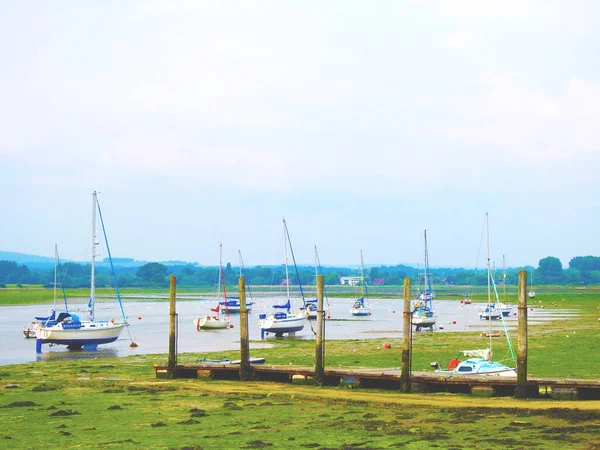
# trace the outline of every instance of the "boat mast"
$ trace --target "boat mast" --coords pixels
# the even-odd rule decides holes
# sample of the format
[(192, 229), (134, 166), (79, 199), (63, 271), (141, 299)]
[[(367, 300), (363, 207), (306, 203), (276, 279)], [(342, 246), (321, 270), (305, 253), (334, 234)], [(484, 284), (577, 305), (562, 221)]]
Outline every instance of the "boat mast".
[(362, 302), (364, 303), (366, 302), (365, 295), (365, 285), (364, 266), (363, 256), (363, 252), (361, 249), (360, 253), (361, 257), (361, 278), (362, 296), (364, 301)]
[[(489, 328), (490, 352), (492, 348), (492, 331), (491, 327), (492, 317), (491, 292), (490, 280), (491, 280), (490, 256), (489, 233), (489, 221), (488, 214), (487, 210), (485, 215), (486, 229), (487, 253), (487, 270), (488, 274), (487, 281), (488, 303), (487, 307), (488, 311)], [(490, 357), (493, 358), (493, 356)]]
[(57, 244), (55, 244), (55, 254), (54, 275), (54, 282), (53, 287), (54, 285), (53, 294), (53, 309), (56, 310), (56, 296), (57, 276), (58, 255), (57, 246)]
[(218, 284), (218, 288), (217, 295), (219, 299), (220, 297), (221, 286), (222, 270), (222, 243), (219, 243), (219, 265)]
[(424, 250), (425, 254), (424, 255), (425, 266), (424, 271), (424, 285), (425, 293), (424, 297), (425, 303), (428, 307), (428, 301), (430, 294), (428, 274), (428, 262), (427, 241), (427, 237), (426, 230), (424, 230), (424, 241), (425, 245)]
[(288, 300), (289, 302), (290, 298), (289, 277), (288, 260), (287, 239), (288, 239), (287, 232), (287, 228), (285, 218), (283, 218), (284, 230), (284, 242), (285, 262), (286, 284), (286, 288)]
[[(225, 275), (222, 266), (222, 244), (221, 242), (219, 246), (220, 248), (220, 256), (219, 261), (220, 273), (220, 277), (222, 282), (224, 295), (225, 308), (226, 312), (226, 316), (229, 317), (228, 307), (228, 303), (226, 291)], [(220, 307), (219, 309), (219, 314), (220, 312)]]
[(503, 303), (506, 304), (506, 278), (507, 278), (506, 274), (505, 259), (505, 255), (503, 255)]
[(93, 201), (92, 224), (92, 246), (91, 269), (90, 299), (88, 306), (90, 320), (94, 321), (94, 313), (95, 291), (95, 270), (96, 248), (98, 244), (96, 230), (96, 221), (97, 199), (97, 193), (95, 190), (93, 193)]

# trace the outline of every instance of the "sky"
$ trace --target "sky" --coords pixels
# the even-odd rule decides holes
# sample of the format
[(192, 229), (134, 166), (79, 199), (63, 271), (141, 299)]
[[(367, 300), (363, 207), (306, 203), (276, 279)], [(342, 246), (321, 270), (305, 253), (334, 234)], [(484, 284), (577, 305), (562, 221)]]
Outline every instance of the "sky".
[(286, 219), (297, 262), (312, 264), (315, 244), (322, 265), (359, 265), (362, 249), (365, 265), (423, 264), (425, 229), (431, 267), (484, 267), (487, 250), (484, 227), (485, 213), (489, 213), (490, 259), (497, 265), (535, 267), (546, 256), (558, 257), (566, 268), (573, 256), (600, 255), (597, 233), (600, 205), (600, 1), (457, 0), (451, 1), (283, 1), (121, 0), (97, 2), (28, 0), (1, 3), (0, 21), (0, 250), (51, 256), (57, 243), (62, 259), (88, 260), (93, 191), (98, 191), (112, 255), (146, 261), (181, 260), (207, 265), (219, 264), (219, 243), (223, 243), (223, 260), (237, 264), (240, 249), (246, 266), (283, 263), (282, 218)]

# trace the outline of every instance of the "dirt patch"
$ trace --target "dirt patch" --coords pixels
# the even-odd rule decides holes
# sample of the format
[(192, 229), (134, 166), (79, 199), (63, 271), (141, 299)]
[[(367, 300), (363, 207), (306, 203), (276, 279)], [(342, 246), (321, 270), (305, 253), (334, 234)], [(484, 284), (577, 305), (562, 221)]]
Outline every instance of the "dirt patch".
[(257, 448), (263, 448), (268, 447), (274, 445), (272, 443), (268, 443), (260, 440), (257, 440), (253, 441), (247, 442), (247, 446), (241, 448), (245, 448), (254, 449)]
[(7, 407), (5, 408), (24, 407), (33, 407), (38, 406), (38, 405), (31, 401), (23, 401), (19, 402), (14, 402), (4, 407)]
[(75, 415), (79, 415), (80, 414), (78, 411), (68, 410), (59, 410), (49, 415), (52, 417), (63, 417)]

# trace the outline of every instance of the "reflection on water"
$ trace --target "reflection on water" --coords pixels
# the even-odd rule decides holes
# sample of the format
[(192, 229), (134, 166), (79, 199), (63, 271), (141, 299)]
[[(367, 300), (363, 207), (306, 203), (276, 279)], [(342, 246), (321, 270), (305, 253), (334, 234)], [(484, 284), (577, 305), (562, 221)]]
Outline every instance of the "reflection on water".
[[(148, 354), (166, 354), (168, 350), (169, 320), (169, 302), (138, 301), (125, 304), (125, 309), (130, 325), (121, 334), (118, 340), (110, 344), (100, 345), (96, 351), (82, 350), (69, 350), (64, 346), (43, 346), (41, 355), (35, 352), (36, 340), (23, 338), (22, 331), (35, 315), (45, 315), (51, 309), (51, 305), (0, 307), (0, 338), (3, 344), (0, 353), (0, 365), (38, 361), (53, 361)], [(351, 316), (349, 310), (354, 298), (332, 298), (330, 302), (330, 320), (326, 320), (325, 339), (333, 339), (402, 338), (403, 301), (399, 299), (370, 299), (373, 315), (359, 318)], [(202, 353), (240, 349), (239, 315), (231, 315), (232, 329), (204, 331), (197, 331), (193, 322), (198, 316), (210, 314), (210, 308), (215, 306), (214, 299), (194, 301), (177, 301), (178, 336), (177, 347), (179, 353)], [(482, 304), (461, 305), (456, 301), (435, 300), (434, 306), (438, 314), (438, 329), (434, 332), (477, 331), (487, 331), (491, 327), (496, 330), (502, 327), (501, 320), (490, 323), (477, 317)], [(259, 314), (271, 312), (273, 304), (282, 303), (283, 298), (258, 299), (249, 317), (249, 329), (250, 347), (254, 349), (268, 346), (275, 336), (261, 340), (257, 322)], [(566, 315), (576, 312), (556, 309), (550, 311), (536, 308), (528, 313), (530, 325), (550, 320), (559, 320)], [(295, 339), (314, 339), (317, 321), (309, 321), (303, 330), (297, 333)], [(108, 319), (114, 314), (115, 304), (98, 304), (97, 315), (98, 319)], [(515, 329), (517, 321), (515, 315), (506, 319), (507, 327)], [(139, 345), (134, 348), (129, 347), (132, 340)]]
[(36, 361), (53, 361), (76, 360), (94, 359), (106, 357), (115, 357), (120, 356), (118, 350), (113, 348), (99, 348), (96, 350), (69, 350), (62, 346), (55, 346), (58, 347), (63, 351), (48, 351), (36, 354)]

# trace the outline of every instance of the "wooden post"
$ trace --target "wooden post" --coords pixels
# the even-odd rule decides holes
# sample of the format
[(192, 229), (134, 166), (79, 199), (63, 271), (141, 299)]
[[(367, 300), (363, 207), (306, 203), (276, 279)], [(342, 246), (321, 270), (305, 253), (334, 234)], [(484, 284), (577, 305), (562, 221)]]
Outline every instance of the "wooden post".
[(404, 392), (410, 392), (411, 386), (411, 367), (410, 363), (411, 359), (411, 333), (412, 329), (410, 305), (411, 293), (411, 278), (404, 278), (404, 287), (403, 330), (402, 358), (401, 367), (401, 390)]
[(248, 323), (248, 311), (246, 305), (246, 301), (245, 280), (243, 277), (239, 277), (239, 285), (240, 315), (240, 331), (241, 359), (239, 375), (241, 381), (246, 381), (251, 379), (251, 371), (249, 359), (249, 346)]
[(517, 384), (515, 394), (515, 398), (527, 398), (527, 354), (528, 350), (527, 321), (527, 270), (520, 270), (518, 276), (518, 343), (517, 366)]
[(317, 278), (317, 322), (316, 347), (315, 370), (315, 374), (314, 383), (316, 386), (320, 386), (324, 385), (325, 378), (324, 373), (324, 344), (323, 346), (324, 335), (324, 276), (320, 274)]
[(176, 338), (177, 317), (176, 310), (176, 276), (170, 276), (170, 294), (169, 331), (169, 348), (167, 374), (168, 378), (175, 378), (176, 374), (177, 355)]

